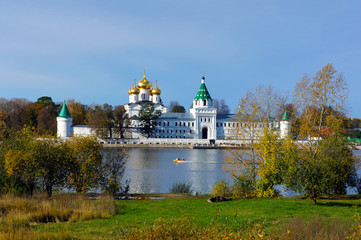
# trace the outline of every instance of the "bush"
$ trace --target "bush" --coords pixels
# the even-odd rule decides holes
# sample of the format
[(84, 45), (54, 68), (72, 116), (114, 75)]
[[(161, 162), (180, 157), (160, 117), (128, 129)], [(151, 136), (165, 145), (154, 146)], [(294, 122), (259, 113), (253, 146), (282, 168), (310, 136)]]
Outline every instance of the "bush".
[(192, 189), (192, 184), (190, 183), (183, 183), (179, 182), (179, 183), (174, 184), (170, 190), (170, 193), (186, 193), (191, 194), (193, 190)]
[(247, 179), (245, 176), (241, 175), (237, 177), (234, 183), (232, 188), (233, 196), (236, 199), (249, 198), (254, 197), (254, 190), (255, 190), (253, 182), (251, 179)]
[(229, 197), (232, 195), (231, 185), (224, 180), (217, 180), (214, 186), (213, 187), (211, 192), (212, 196), (216, 196)]

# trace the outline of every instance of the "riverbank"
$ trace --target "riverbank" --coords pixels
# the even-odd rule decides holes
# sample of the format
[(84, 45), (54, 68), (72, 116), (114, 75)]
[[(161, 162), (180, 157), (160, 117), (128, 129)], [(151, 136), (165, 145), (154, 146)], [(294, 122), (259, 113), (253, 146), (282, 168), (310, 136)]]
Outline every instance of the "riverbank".
[[(186, 142), (184, 143), (177, 141), (178, 142), (168, 143), (161, 142), (163, 143), (155, 142), (153, 143), (148, 141), (144, 143), (142, 142), (138, 143), (132, 142), (125, 142), (127, 143), (121, 142), (111, 141), (105, 142), (107, 141), (102, 141), (103, 147), (108, 148), (163, 148), (186, 149), (221, 149), (219, 150), (228, 149), (232, 149), (236, 148), (241, 149), (245, 149), (247, 148), (245, 143), (239, 144), (241, 143), (235, 144), (236, 143), (228, 144), (211, 144), (205, 143), (191, 144)], [(358, 143), (351, 143), (349, 147), (353, 150), (361, 150), (361, 145)], [(304, 144), (304, 141), (300, 141), (299, 144)]]
[[(237, 147), (235, 146), (217, 146), (213, 145), (207, 146), (197, 146), (178, 144), (120, 144), (115, 143), (111, 144), (103, 144), (103, 147), (108, 148), (166, 148), (185, 149), (224, 149), (235, 148)], [(237, 146), (238, 149), (240, 147), (238, 146)]]
[[(208, 239), (241, 239), (315, 239), (316, 235), (320, 239), (343, 239), (350, 234), (350, 229), (354, 223), (352, 218), (357, 213), (361, 213), (359, 207), (361, 203), (361, 199), (342, 199), (338, 200), (330, 199), (320, 199), (317, 205), (312, 204), (311, 200), (307, 199), (287, 198), (264, 198), (235, 200), (218, 203), (207, 203), (208, 196), (180, 196), (165, 198), (150, 198), (158, 196), (173, 196), (169, 194), (154, 194), (150, 195), (137, 195), (142, 198), (127, 200), (115, 200), (116, 213), (108, 218), (71, 222), (62, 222), (29, 224), (30, 231), (51, 234), (61, 234), (66, 233), (69, 237), (79, 239), (140, 239), (148, 237), (147, 239), (169, 239), (172, 235), (176, 239), (188, 239), (188, 231), (193, 230), (194, 237), (201, 233)], [(65, 200), (68, 196), (70, 201), (74, 201), (73, 194), (67, 194), (59, 197)], [(89, 204), (99, 204), (104, 200), (90, 200)]]

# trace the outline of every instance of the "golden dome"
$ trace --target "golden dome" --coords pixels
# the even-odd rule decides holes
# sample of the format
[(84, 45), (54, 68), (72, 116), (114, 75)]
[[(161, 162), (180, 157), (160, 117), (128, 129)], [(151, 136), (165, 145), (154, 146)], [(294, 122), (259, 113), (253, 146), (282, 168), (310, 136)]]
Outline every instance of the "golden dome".
[(150, 94), (153, 95), (160, 95), (161, 93), (161, 91), (157, 86), (153, 89), (151, 89)]
[(135, 94), (139, 94), (140, 92), (140, 91), (137, 87), (133, 86), (128, 92), (129, 95)]
[(143, 79), (138, 82), (137, 87), (140, 89), (150, 89), (152, 88), (152, 84), (145, 78), (145, 74), (143, 78)]

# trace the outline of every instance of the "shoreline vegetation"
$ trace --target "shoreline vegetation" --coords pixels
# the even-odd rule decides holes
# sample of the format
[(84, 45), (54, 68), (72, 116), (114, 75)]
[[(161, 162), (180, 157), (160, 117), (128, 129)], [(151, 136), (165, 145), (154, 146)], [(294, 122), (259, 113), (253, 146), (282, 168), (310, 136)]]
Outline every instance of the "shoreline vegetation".
[(206, 202), (210, 195), (195, 196), (187, 194), (130, 194), (133, 198), (129, 200), (114, 200), (112, 195), (100, 194), (93, 194), (55, 193), (50, 200), (43, 194), (36, 194), (32, 197), (22, 197), (11, 195), (1, 195), (0, 200), (0, 239), (147, 239), (357, 239), (361, 237), (359, 230), (361, 226), (360, 216), (361, 196), (356, 195), (321, 197), (317, 206), (300, 196), (291, 197), (243, 199), (214, 203)]

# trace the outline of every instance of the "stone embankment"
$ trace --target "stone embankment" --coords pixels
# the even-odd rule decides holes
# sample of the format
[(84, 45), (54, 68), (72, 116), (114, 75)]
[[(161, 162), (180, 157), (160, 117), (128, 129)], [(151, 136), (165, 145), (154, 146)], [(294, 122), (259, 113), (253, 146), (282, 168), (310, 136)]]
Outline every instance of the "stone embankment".
[[(248, 140), (220, 140), (198, 139), (175, 139), (150, 138), (146, 139), (113, 139), (101, 140), (100, 142), (104, 147), (113, 148), (111, 147), (132, 148), (168, 148), (191, 149), (218, 149), (241, 148), (245, 148), (248, 144)], [(349, 146), (355, 150), (361, 150), (361, 144), (354, 143)], [(307, 140), (299, 140), (297, 144), (308, 144), (313, 141)]]
[(102, 144), (104, 144), (104, 147), (113, 147), (136, 148), (173, 148), (194, 149), (217, 149), (228, 148), (241, 147), (245, 145), (245, 141), (235, 140), (219, 140), (197, 139), (156, 139), (150, 138), (148, 139), (109, 139), (101, 141)]

